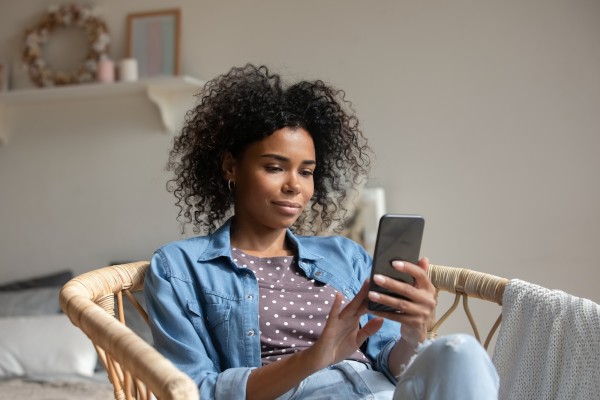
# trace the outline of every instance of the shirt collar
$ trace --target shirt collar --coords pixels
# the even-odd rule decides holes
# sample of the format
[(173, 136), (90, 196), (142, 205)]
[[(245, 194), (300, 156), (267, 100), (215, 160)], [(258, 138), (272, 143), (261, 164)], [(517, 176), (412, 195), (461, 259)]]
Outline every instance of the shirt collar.
[[(225, 223), (209, 236), (210, 240), (209, 244), (199, 257), (198, 261), (200, 262), (214, 259), (220, 257), (227, 257), (231, 258), (231, 243), (230, 238), (232, 218), (229, 218)], [(287, 229), (286, 235), (291, 244), (298, 250), (298, 258), (301, 260), (317, 260), (323, 258), (323, 257), (311, 251), (302, 245), (303, 237), (294, 235), (290, 229)]]
[(199, 262), (211, 260), (222, 256), (229, 257), (231, 256), (230, 229), (231, 231), (231, 217), (225, 223), (209, 236), (209, 243), (198, 259)]

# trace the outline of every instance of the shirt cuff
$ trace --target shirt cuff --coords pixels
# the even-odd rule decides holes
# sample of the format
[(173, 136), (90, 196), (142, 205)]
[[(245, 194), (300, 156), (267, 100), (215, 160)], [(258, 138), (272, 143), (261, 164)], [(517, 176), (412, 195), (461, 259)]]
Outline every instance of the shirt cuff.
[(221, 372), (218, 376), (215, 387), (215, 399), (240, 400), (246, 400), (246, 391), (247, 383), (250, 373), (254, 368), (246, 368), (231, 368)]
[(396, 385), (398, 381), (396, 377), (392, 374), (389, 368), (389, 356), (393, 348), (398, 340), (392, 340), (387, 343), (379, 353), (377, 359), (377, 364), (378, 370), (382, 373), (395, 385)]

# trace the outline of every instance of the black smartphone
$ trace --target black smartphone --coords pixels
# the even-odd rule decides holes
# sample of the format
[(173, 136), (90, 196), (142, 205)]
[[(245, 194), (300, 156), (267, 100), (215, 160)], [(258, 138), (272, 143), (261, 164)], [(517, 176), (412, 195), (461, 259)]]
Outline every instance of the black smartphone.
[[(395, 214), (386, 214), (381, 217), (379, 223), (378, 230), (372, 266), (370, 285), (370, 290), (379, 292), (390, 296), (401, 297), (384, 289), (376, 284), (373, 279), (373, 274), (379, 274), (414, 285), (414, 279), (411, 275), (400, 272), (393, 268), (391, 264), (394, 260), (406, 261), (414, 264), (418, 263), (420, 250), (424, 229), (425, 219), (419, 215)], [(389, 307), (378, 303), (369, 301), (368, 309), (375, 311), (397, 311)]]

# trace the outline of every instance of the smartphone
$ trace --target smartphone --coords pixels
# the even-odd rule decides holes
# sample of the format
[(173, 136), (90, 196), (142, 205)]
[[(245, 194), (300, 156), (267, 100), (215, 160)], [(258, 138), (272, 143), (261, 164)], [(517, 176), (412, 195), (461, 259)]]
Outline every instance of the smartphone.
[[(397, 297), (402, 297), (383, 288), (374, 283), (373, 274), (379, 274), (393, 278), (410, 284), (414, 284), (414, 279), (411, 275), (400, 272), (393, 268), (391, 264), (394, 260), (406, 261), (414, 264), (418, 263), (425, 221), (423, 217), (419, 215), (395, 214), (385, 214), (380, 218), (372, 266), (370, 285), (370, 290)], [(389, 307), (378, 303), (369, 301), (368, 309), (375, 311), (397, 311)]]

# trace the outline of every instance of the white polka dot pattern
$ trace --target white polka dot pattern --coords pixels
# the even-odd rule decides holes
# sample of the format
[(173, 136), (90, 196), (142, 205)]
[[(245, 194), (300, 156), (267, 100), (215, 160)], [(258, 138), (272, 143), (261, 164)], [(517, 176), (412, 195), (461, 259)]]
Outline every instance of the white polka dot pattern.
[[(249, 255), (236, 248), (232, 248), (232, 254), (234, 261), (238, 266), (252, 270), (256, 276), (259, 286), (259, 307), (261, 354), (263, 364), (267, 364), (309, 347), (316, 341), (324, 327), (336, 290), (331, 287), (313, 279), (308, 279), (304, 272), (297, 264), (295, 257), (282, 257), (260, 258)], [(364, 362), (368, 362), (367, 358), (358, 350), (352, 359)], [(348, 300), (343, 300), (344, 305)]]

